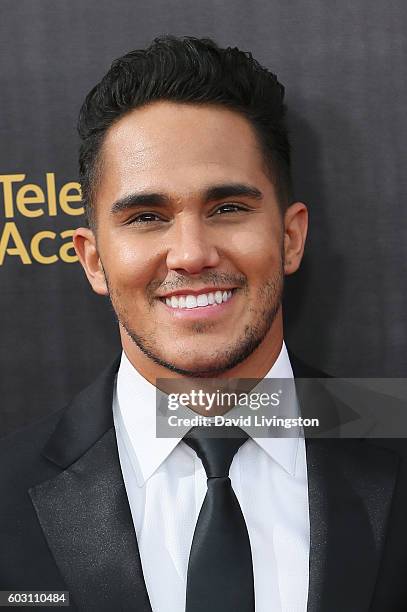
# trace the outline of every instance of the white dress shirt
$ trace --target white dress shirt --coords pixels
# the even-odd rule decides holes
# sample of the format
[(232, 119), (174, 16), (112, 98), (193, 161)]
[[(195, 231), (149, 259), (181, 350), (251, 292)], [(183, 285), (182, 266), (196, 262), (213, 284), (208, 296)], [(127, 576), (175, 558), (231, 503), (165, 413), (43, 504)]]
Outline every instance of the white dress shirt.
[[(201, 461), (193, 450), (178, 438), (157, 438), (155, 434), (156, 414), (156, 388), (135, 369), (123, 351), (113, 396), (113, 412), (120, 462), (138, 543), (145, 581), (153, 612), (182, 612), (185, 608), (187, 567), (194, 529), (207, 488), (205, 471)], [(308, 496), (305, 443), (303, 437), (287, 438), (251, 438), (237, 451), (230, 469), (230, 478), (246, 522), (252, 549), (256, 612), (305, 612), (308, 598), (309, 530)], [(293, 378), (293, 373), (284, 342), (279, 356), (266, 377)]]

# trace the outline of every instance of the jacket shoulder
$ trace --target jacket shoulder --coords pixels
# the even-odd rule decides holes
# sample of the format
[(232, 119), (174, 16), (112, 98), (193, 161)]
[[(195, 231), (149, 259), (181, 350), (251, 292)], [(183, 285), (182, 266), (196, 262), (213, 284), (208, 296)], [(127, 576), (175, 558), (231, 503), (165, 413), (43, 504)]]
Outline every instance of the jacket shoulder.
[(296, 355), (289, 349), (287, 349), (290, 361), (293, 371), (295, 378), (331, 378), (331, 375), (323, 371), (317, 369), (305, 362)]
[[(0, 464), (2, 468), (0, 472), (0, 488), (4, 491), (10, 491), (18, 489), (21, 484), (31, 486), (45, 477), (49, 471), (49, 462), (40, 454), (47, 440), (51, 435), (64, 412), (66, 408), (62, 408), (5, 437), (0, 440)], [(50, 472), (50, 477), (55, 471)]]
[(3, 479), (21, 474), (23, 470), (33, 474), (41, 466), (51, 464), (42, 454), (48, 442), (66, 420), (75, 421), (76, 426), (69, 444), (73, 444), (75, 435), (79, 436), (86, 418), (92, 423), (96, 416), (97, 410), (88, 410), (89, 405), (96, 408), (95, 404), (101, 403), (108, 393), (107, 389), (112, 389), (112, 383), (121, 356), (116, 356), (113, 362), (108, 365), (99, 375), (96, 379), (74, 396), (68, 404), (25, 427), (0, 439), (0, 460), (3, 468), (0, 472), (0, 484)]

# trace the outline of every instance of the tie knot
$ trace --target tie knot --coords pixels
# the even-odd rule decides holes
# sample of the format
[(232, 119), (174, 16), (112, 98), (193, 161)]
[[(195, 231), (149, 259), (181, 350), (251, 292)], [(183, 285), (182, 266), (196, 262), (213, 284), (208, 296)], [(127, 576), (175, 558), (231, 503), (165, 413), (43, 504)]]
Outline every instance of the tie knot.
[(195, 427), (190, 430), (183, 439), (196, 453), (201, 460), (205, 469), (208, 478), (219, 477), (227, 477), (233, 458), (237, 451), (249, 437), (248, 434), (238, 427), (217, 427), (211, 428), (205, 427)]

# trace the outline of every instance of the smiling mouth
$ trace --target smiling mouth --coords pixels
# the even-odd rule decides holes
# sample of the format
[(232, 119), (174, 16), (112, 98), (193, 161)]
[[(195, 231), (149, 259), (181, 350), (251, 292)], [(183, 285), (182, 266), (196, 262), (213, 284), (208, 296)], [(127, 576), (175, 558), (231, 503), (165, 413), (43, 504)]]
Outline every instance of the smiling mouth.
[(213, 292), (204, 293), (196, 295), (188, 294), (183, 295), (179, 294), (175, 296), (159, 298), (161, 301), (171, 308), (176, 309), (184, 309), (191, 310), (191, 309), (217, 305), (228, 302), (235, 292), (235, 288), (227, 291), (222, 291), (218, 290)]

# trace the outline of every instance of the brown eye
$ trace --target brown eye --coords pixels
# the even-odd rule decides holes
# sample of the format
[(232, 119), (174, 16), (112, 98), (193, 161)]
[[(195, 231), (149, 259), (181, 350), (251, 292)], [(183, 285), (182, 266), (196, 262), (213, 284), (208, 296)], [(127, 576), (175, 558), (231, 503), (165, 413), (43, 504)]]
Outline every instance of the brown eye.
[(230, 212), (235, 212), (247, 210), (245, 208), (239, 205), (235, 204), (223, 204), (217, 209), (216, 210), (214, 214), (222, 214)]
[(129, 224), (146, 224), (162, 220), (157, 214), (153, 213), (142, 213), (132, 218), (129, 222)]

